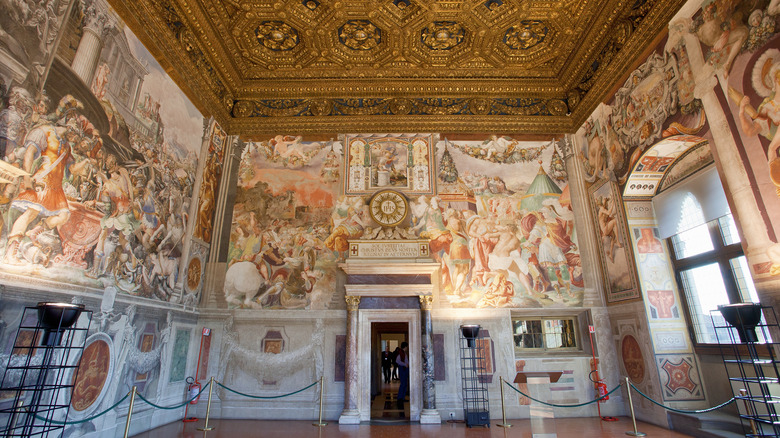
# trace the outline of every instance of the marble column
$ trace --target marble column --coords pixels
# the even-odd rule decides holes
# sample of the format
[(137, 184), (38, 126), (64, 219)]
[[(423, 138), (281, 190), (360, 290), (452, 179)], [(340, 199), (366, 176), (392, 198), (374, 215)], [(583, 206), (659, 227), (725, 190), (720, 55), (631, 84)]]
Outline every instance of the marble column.
[(360, 424), (360, 414), (358, 408), (358, 364), (358, 311), (360, 300), (360, 296), (346, 296), (345, 298), (347, 305), (347, 326), (345, 376), (345, 386), (344, 409), (339, 419), (339, 424)]
[(84, 8), (84, 19), (83, 34), (78, 46), (73, 60), (71, 66), (74, 71), (84, 82), (89, 87), (91, 87), (94, 74), (97, 68), (99, 58), (103, 45), (103, 35), (111, 26), (108, 15), (106, 11), (101, 10), (100, 2), (91, 2), (90, 6)]
[(433, 298), (431, 295), (419, 295), (421, 314), (421, 331), (422, 385), (422, 404), (423, 408), (420, 415), (420, 424), (440, 424), (441, 420), (440, 413), (436, 410), (435, 393), (433, 344), (432, 335), (432, 320), (431, 313)]

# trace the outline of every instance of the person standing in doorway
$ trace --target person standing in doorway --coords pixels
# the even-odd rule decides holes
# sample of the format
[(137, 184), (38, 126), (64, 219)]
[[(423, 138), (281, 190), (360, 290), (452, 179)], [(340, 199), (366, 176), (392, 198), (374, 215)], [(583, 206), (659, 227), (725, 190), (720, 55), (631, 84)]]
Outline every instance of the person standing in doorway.
[(391, 356), (392, 374), (392, 380), (397, 382), (398, 378), (398, 366), (396, 360), (398, 356), (401, 349), (400, 347), (396, 347), (396, 349), (392, 352)]
[(400, 383), (397, 398), (397, 405), (401, 412), (400, 416), (405, 417), (404, 405), (409, 386), (408, 355), (408, 342), (403, 342), (396, 360), (398, 367), (398, 371)]
[(386, 345), (386, 349), (382, 352), (381, 363), (382, 371), (383, 373), (384, 383), (390, 383), (392, 362), (392, 353), (390, 349), (389, 345)]

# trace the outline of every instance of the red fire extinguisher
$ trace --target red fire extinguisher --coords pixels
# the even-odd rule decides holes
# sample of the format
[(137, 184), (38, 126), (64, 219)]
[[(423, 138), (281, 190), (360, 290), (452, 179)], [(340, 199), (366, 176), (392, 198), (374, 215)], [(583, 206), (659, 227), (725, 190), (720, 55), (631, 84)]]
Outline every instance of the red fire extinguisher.
[(617, 417), (606, 416), (602, 416), (600, 405), (609, 399), (607, 387), (603, 380), (599, 377), (598, 368), (598, 362), (595, 355), (595, 349), (593, 343), (593, 335), (595, 332), (595, 328), (593, 325), (589, 325), (589, 335), (592, 353), (593, 354), (591, 366), (592, 366), (592, 370), (589, 376), (590, 379), (594, 384), (600, 399), (597, 405), (599, 417), (600, 417), (602, 421), (618, 421)]
[(188, 394), (187, 399), (192, 399), (189, 404), (197, 404), (199, 400), (200, 395), (201, 385), (198, 381), (190, 377), (187, 379), (188, 387)]
[(192, 422), (197, 421), (197, 417), (188, 417), (187, 414), (189, 404), (197, 404), (199, 399), (202, 386), (201, 385), (197, 378), (199, 374), (201, 359), (201, 355), (203, 348), (203, 338), (210, 336), (210, 328), (204, 327), (203, 326), (196, 370), (195, 377), (187, 377), (186, 381), (187, 385), (187, 400), (192, 400), (185, 406), (185, 414), (183, 422)]
[(599, 400), (599, 403), (603, 403), (610, 399), (609, 398), (606, 384), (602, 381), (600, 381), (596, 383), (596, 384), (598, 391), (599, 397), (604, 397)]
[(185, 408), (185, 414), (182, 422), (193, 422), (197, 421), (197, 417), (191, 417), (187, 416), (187, 413), (189, 404), (195, 404), (198, 402), (200, 389), (201, 388), (200, 383), (196, 381), (194, 377), (187, 377), (186, 382), (188, 386), (187, 389), (187, 400), (193, 399), (189, 403)]

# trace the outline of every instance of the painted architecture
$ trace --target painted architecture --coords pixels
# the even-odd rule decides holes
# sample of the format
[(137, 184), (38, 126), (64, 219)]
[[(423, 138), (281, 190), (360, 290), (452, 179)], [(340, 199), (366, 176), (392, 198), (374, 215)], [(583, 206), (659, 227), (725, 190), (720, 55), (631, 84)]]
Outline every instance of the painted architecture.
[[(661, 240), (653, 198), (709, 167), (718, 171), (759, 301), (773, 307), (780, 282), (780, 185), (777, 128), (780, 118), (780, 8), (775, 1), (730, 2), (721, 0), (676, 2), (658, 35), (633, 35), (656, 2), (634, 2), (622, 40), (603, 52), (592, 71), (560, 98), (347, 98), (265, 100), (230, 94), (230, 83), (204, 52), (175, 2), (161, 2), (151, 10), (166, 24), (137, 37), (139, 6), (101, 0), (22, 2), (0, 0), (0, 92), (3, 98), (0, 131), (0, 367), (16, 354), (13, 343), (25, 308), (43, 300), (81, 303), (94, 312), (84, 354), (96, 358), (81, 368), (68, 420), (86, 419), (119, 401), (134, 386), (153, 403), (170, 406), (184, 401), (187, 376), (206, 382), (211, 377), (242, 392), (268, 396), (291, 392), (324, 378), (324, 418), (349, 424), (370, 420), (370, 399), (378, 384), (378, 325), (404, 323), (410, 345), (410, 420), (439, 423), (452, 412), (462, 418), (459, 326), (480, 323), (487, 359), (479, 372), (490, 388), (491, 417), (500, 416), (498, 381), (522, 371), (563, 371), (563, 377), (550, 388), (554, 402), (578, 404), (598, 396), (589, 376), (596, 365), (610, 390), (626, 375), (646, 394), (672, 407), (698, 410), (732, 397), (720, 359), (695, 346), (667, 244)], [(275, 401), (252, 401), (219, 389), (212, 415), (221, 418), (310, 419), (316, 416), (317, 393), (311, 391)], [(307, 32), (271, 19), (253, 29), (257, 50), (280, 56), (319, 56), (323, 66), (334, 53), (298, 53)], [(345, 64), (358, 65), (360, 53), (384, 49), (382, 27), (359, 19), (346, 21), (334, 43), (352, 54)], [(450, 56), (476, 37), (455, 21), (438, 21), (421, 30), (420, 44)], [(501, 42), (510, 49), (535, 51), (546, 38), (561, 38), (567, 32), (529, 20), (507, 30)], [(128, 406), (126, 401), (103, 417), (66, 428), (70, 436), (120, 436)], [(184, 409), (163, 412), (141, 404), (132, 431), (137, 432), (180, 419)], [(598, 68), (639, 37), (642, 44), (624, 76)], [(644, 400), (636, 403), (638, 418), (668, 427), (666, 412)], [(528, 418), (530, 400), (512, 394), (506, 398), (508, 418)], [(624, 393), (617, 392), (600, 409), (604, 415), (625, 415)], [(157, 31), (171, 32), (170, 44), (183, 44), (185, 53), (149, 45)], [(412, 21), (416, 5), (389, 1), (387, 12)], [(589, 78), (598, 76), (615, 90), (594, 100)], [(555, 410), (555, 416), (596, 416), (595, 406)], [(447, 130), (465, 114), (480, 118), (482, 125)], [(295, 4), (302, 16), (332, 5), (312, 1)], [(521, 132), (525, 116), (546, 118), (540, 130)], [(198, 69), (197, 79), (183, 80), (176, 63)], [(230, 9), (242, 26), (255, 19)], [(401, 129), (408, 114), (424, 118)], [(578, 124), (557, 122), (583, 112)], [(515, 2), (497, 2), (482, 7), (516, 7)], [(378, 193), (391, 193), (384, 201), (372, 202)], [(190, 412), (205, 415), (202, 402)], [(260, 56), (246, 49), (242, 60)], [(338, 117), (349, 119), (340, 131)]]

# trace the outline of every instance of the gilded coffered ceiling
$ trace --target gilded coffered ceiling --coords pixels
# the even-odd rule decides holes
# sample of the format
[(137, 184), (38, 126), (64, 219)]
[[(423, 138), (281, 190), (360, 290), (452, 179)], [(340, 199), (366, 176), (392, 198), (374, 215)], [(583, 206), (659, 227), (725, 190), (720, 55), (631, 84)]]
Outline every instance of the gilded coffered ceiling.
[(663, 31), (683, 0), (340, 0), (110, 0), (113, 7), (201, 109), (221, 122), (229, 132), (252, 136), (270, 133), (383, 132), (496, 132), (538, 134), (572, 132), (634, 64), (636, 59)]

